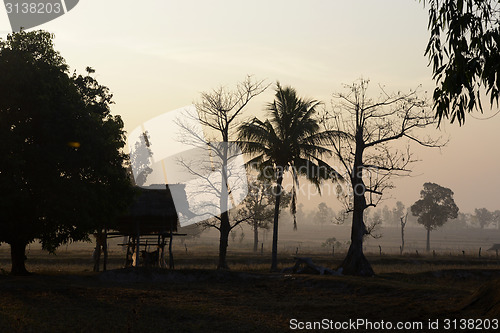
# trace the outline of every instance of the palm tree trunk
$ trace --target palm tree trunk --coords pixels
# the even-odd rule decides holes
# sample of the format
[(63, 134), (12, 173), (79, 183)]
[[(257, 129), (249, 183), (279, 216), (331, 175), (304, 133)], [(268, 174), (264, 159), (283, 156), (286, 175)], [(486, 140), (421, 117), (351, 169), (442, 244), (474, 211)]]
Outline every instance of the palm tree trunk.
[(278, 228), (279, 210), (282, 191), (283, 169), (278, 167), (278, 176), (277, 180), (275, 196), (276, 196), (275, 203), (274, 221), (273, 226), (273, 235), (272, 252), (272, 256), (271, 271), (273, 272), (277, 271), (277, 256), (278, 234)]

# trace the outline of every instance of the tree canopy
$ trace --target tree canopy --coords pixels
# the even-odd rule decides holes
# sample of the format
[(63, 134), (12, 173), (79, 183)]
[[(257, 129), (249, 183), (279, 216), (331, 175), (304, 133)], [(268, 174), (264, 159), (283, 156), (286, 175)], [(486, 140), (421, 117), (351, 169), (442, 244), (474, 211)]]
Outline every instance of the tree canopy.
[(424, 183), (423, 189), (420, 193), (421, 199), (414, 203), (411, 207), (412, 214), (418, 217), (417, 221), (428, 229), (433, 230), (441, 226), (449, 219), (457, 218), (459, 210), (454, 201), (453, 196), (453, 192), (451, 189), (443, 187), (434, 183)]
[(459, 209), (455, 203), (453, 197), (453, 192), (451, 189), (443, 187), (437, 184), (428, 182), (423, 185), (423, 189), (420, 193), (421, 199), (414, 203), (411, 207), (411, 211), (414, 216), (418, 216), (417, 222), (425, 227), (427, 231), (427, 251), (430, 251), (429, 232), (441, 226), (449, 220), (457, 218)]
[(105, 225), (111, 226), (115, 216), (127, 206), (132, 195), (131, 185), (123, 163), (128, 160), (122, 151), (125, 141), (121, 117), (111, 115), (109, 106), (112, 102), (112, 96), (107, 87), (101, 85), (91, 76), (93, 69), (87, 67), (87, 75), (68, 74), (68, 67), (60, 54), (54, 50), (52, 34), (42, 31), (20, 32), (9, 35), (5, 41), (0, 40), (0, 151), (0, 186), (2, 190), (0, 205), (0, 241), (11, 244), (13, 273), (24, 273), (24, 247), (37, 238), (46, 250), (53, 251), (62, 243), (87, 239), (89, 233)]
[(481, 102), (481, 93), (486, 91), (491, 107), (496, 102), (497, 107), (500, 89), (500, 52), (499, 48), (500, 36), (500, 13), (499, 2), (495, 0), (423, 0), (429, 7), (429, 19), (428, 27), (430, 35), (425, 53), (429, 58), (433, 71), (433, 77), (437, 85), (433, 94), (436, 116), (440, 121), (444, 118), (451, 118), (452, 124), (456, 119), (460, 125), (464, 123), (466, 113), (475, 110), (484, 111)]

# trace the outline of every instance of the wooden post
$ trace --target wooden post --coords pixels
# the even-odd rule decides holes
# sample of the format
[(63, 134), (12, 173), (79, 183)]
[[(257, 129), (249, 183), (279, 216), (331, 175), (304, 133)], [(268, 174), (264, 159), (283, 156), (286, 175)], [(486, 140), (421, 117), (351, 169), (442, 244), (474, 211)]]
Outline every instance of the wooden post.
[(162, 235), (158, 234), (157, 241), (157, 249), (158, 253), (157, 260), (157, 264), (156, 262), (157, 267), (161, 267), (161, 258), (160, 254), (161, 246), (161, 236)]
[(136, 253), (135, 267), (139, 267), (140, 259), (140, 230), (139, 221), (136, 221), (136, 228), (137, 232), (136, 243), (135, 253)]
[(161, 237), (161, 254), (160, 263), (160, 267), (164, 268), (166, 267), (165, 258), (165, 234), (163, 233)]
[[(264, 248), (264, 244), (262, 241), (261, 246), (261, 256), (263, 254)], [(497, 254), (498, 256), (498, 253)]]
[(380, 245), (379, 246), (379, 255), (382, 256), (382, 249)]
[(169, 267), (170, 269), (174, 269), (174, 262), (172, 248), (173, 234), (172, 230), (172, 226), (170, 223), (170, 229), (169, 246)]
[(482, 248), (480, 246), (479, 251), (479, 258), (481, 258), (481, 252)]

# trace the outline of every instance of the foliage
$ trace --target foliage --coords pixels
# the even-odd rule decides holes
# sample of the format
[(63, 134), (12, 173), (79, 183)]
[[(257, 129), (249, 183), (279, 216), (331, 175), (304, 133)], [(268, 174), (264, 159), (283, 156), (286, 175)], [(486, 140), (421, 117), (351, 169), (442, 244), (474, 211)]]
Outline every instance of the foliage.
[[(237, 219), (245, 219), (245, 222), (254, 227), (265, 229), (269, 229), (271, 221), (273, 221), (275, 200), (274, 189), (272, 184), (264, 180), (262, 181), (256, 180), (249, 183), (248, 193), (238, 209), (236, 216)], [(289, 206), (291, 199), (291, 194), (283, 189), (280, 205), (280, 210)]]
[(336, 215), (332, 208), (328, 206), (325, 202), (321, 202), (317, 207), (318, 210), (315, 213), (314, 218), (314, 222), (319, 224), (330, 223), (336, 221)]
[(479, 224), (481, 229), (484, 229), (484, 227), (493, 221), (493, 214), (485, 208), (476, 209), (478, 208), (475, 209), (475, 217), (477, 220)]
[(390, 226), (400, 226), (400, 218), (406, 214), (405, 205), (401, 201), (397, 201), (396, 206), (391, 209), (386, 205), (383, 206), (381, 210), (377, 208), (373, 214), (378, 213), (382, 220), (382, 224)]
[(423, 189), (420, 193), (421, 199), (415, 202), (411, 207), (412, 214), (419, 217), (417, 218), (418, 223), (423, 225), (428, 230), (433, 230), (441, 226), (449, 220), (447, 219), (453, 219), (457, 218), (459, 209), (456, 205), (453, 198), (453, 192), (448, 188), (443, 187), (437, 184), (428, 182), (423, 185)]
[(428, 27), (430, 35), (426, 51), (433, 69), (433, 77), (437, 85), (434, 92), (434, 107), (439, 120), (451, 117), (451, 122), (457, 119), (460, 125), (465, 122), (465, 113), (478, 109), (483, 112), (480, 95), (484, 89), (489, 97), (491, 105), (498, 102), (500, 90), (500, 52), (499, 48), (500, 36), (500, 10), (498, 0), (423, 0), (424, 4), (429, 4), (429, 19)]
[(53, 47), (53, 35), (43, 31), (24, 32), (9, 34), (6, 41), (0, 41), (0, 133), (2, 162), (0, 166), (0, 185), (2, 189), (0, 224), (0, 241), (19, 245), (23, 253), (25, 245), (39, 238), (44, 248), (52, 252), (62, 243), (87, 239), (89, 233), (104, 226), (111, 227), (115, 217), (129, 204), (133, 193), (124, 165), (128, 158), (121, 151), (125, 144), (122, 118), (110, 114), (111, 92), (89, 75), (94, 71), (87, 67), (87, 75), (68, 75), (68, 68), (63, 58)]

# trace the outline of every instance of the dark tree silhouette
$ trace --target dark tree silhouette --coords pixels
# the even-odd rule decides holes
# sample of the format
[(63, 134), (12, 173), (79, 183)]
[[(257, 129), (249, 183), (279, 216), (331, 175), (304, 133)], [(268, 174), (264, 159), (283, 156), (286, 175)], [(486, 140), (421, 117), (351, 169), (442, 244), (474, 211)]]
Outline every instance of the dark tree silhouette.
[(390, 181), (391, 177), (406, 175), (410, 172), (409, 166), (414, 160), (408, 146), (404, 150), (392, 148), (389, 143), (402, 139), (429, 147), (440, 146), (438, 140), (427, 137), (421, 139), (415, 131), (435, 123), (434, 118), (426, 106), (425, 101), (419, 98), (416, 91), (406, 93), (388, 94), (381, 88), (382, 92), (377, 100), (369, 98), (367, 94), (368, 80), (362, 80), (346, 87), (347, 93), (334, 94), (333, 109), (325, 114), (325, 124), (338, 132), (332, 139), (330, 143), (342, 166), (349, 182), (347, 188), (339, 187), (338, 196), (344, 204), (347, 212), (352, 212), (351, 243), (346, 257), (341, 265), (344, 274), (353, 275), (370, 276), (374, 274), (370, 264), (363, 253), (363, 238), (369, 231), (364, 220), (364, 212), (366, 208), (376, 206), (381, 199), (384, 191), (393, 187)]
[(293, 178), (291, 209), (294, 216), (294, 227), (296, 227), (295, 214), (296, 210), (296, 188), (299, 175), (303, 175), (310, 181), (319, 187), (321, 180), (331, 178), (338, 179), (338, 173), (322, 160), (322, 156), (330, 154), (330, 150), (324, 147), (332, 133), (321, 132), (316, 113), (316, 109), (320, 103), (316, 100), (304, 99), (298, 97), (295, 89), (288, 87), (282, 87), (278, 82), (274, 101), (268, 105), (268, 109), (270, 118), (263, 121), (256, 118), (241, 125), (239, 129), (239, 140), (244, 152), (251, 156), (248, 165), (259, 170), (262, 178), (275, 179), (276, 184), (275, 195), (276, 195), (273, 226), (272, 260), (271, 271), (277, 271), (278, 222), (282, 192), (282, 182), (285, 171), (290, 170)]
[[(232, 193), (228, 180), (233, 176), (230, 165), (240, 156), (233, 141), (238, 124), (244, 110), (252, 99), (266, 90), (268, 86), (262, 81), (255, 81), (251, 76), (247, 76), (235, 89), (231, 90), (224, 87), (220, 87), (209, 92), (202, 92), (200, 101), (196, 104), (199, 120), (207, 133), (199, 133), (181, 119), (178, 119), (178, 124), (182, 129), (185, 142), (197, 147), (210, 147), (211, 160), (194, 164), (187, 161), (179, 161), (183, 168), (197, 178), (204, 180), (205, 186), (200, 187), (199, 194), (204, 196), (204, 191), (212, 191), (217, 193), (218, 201), (216, 209), (220, 214), (213, 214), (202, 223), (206, 227), (214, 227), (220, 232), (218, 269), (229, 269), (226, 259), (229, 233), (234, 228), (247, 219), (230, 219), (230, 212)], [(218, 173), (215, 180), (210, 175), (213, 170)]]
[(122, 119), (110, 114), (111, 95), (106, 87), (100, 85), (90, 75), (94, 69), (87, 68), (88, 75), (68, 75), (68, 67), (62, 57), (53, 47), (53, 35), (43, 31), (26, 32), (22, 31), (8, 36), (6, 41), (0, 40), (0, 169), (0, 241), (11, 244), (12, 274), (26, 274), (25, 259), (25, 246), (36, 239), (40, 240), (44, 249), (53, 252), (61, 244), (69, 241), (86, 240), (91, 232), (112, 226), (114, 219), (129, 203), (133, 193), (124, 165), (127, 159), (121, 150), (125, 145)]
[(430, 232), (441, 226), (449, 220), (457, 218), (459, 209), (456, 205), (453, 198), (453, 192), (448, 188), (446, 188), (434, 183), (424, 183), (423, 189), (420, 193), (421, 199), (414, 203), (411, 207), (411, 211), (414, 216), (418, 216), (417, 223), (424, 225), (427, 231), (426, 251), (430, 251)]
[(500, 66), (500, 52), (499, 48), (500, 34), (500, 10), (498, 0), (422, 0), (429, 8), (429, 20), (428, 26), (430, 35), (426, 51), (433, 69), (433, 78), (436, 82), (437, 86), (434, 92), (434, 107), (439, 120), (451, 117), (451, 122), (457, 119), (460, 125), (464, 123), (466, 113), (478, 109), (483, 112), (480, 95), (483, 91), (489, 96), (490, 104), (498, 103), (500, 84), (499, 74)]
[(406, 226), (407, 222), (408, 214), (407, 212), (405, 215), (400, 217), (401, 233), (401, 242), (400, 251), (400, 255), (402, 255), (404, 251), (405, 241), (404, 234), (404, 230)]

